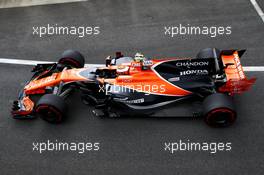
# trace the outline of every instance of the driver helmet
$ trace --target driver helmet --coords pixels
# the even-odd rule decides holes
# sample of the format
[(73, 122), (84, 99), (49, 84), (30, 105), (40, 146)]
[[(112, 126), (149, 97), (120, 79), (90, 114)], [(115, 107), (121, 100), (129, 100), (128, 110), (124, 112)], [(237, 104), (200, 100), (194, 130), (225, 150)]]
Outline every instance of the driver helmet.
[(145, 56), (144, 55), (140, 53), (136, 53), (134, 59), (136, 62), (143, 62), (145, 60)]

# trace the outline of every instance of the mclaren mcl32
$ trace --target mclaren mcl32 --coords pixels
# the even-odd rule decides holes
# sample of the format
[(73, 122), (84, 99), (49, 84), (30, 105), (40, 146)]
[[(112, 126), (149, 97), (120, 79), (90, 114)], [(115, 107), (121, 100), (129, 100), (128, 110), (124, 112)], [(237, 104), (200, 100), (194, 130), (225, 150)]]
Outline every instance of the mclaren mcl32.
[(65, 100), (73, 90), (79, 90), (84, 103), (92, 106), (92, 110), (95, 115), (100, 116), (118, 117), (123, 116), (145, 116), (168, 117), (166, 116), (179, 117), (187, 116), (194, 117), (204, 117), (205, 122), (210, 126), (221, 127), (228, 126), (234, 123), (237, 116), (233, 99), (234, 94), (240, 94), (248, 90), (255, 82), (256, 78), (247, 79), (239, 59), (246, 50), (219, 50), (215, 48), (208, 48), (200, 51), (195, 58), (180, 58), (148, 59), (141, 57), (143, 59), (136, 59), (131, 57), (123, 56), (121, 52), (117, 52), (114, 58), (107, 57), (104, 65), (84, 65), (85, 59), (78, 51), (68, 50), (64, 52), (58, 62), (49, 64), (38, 64), (32, 70), (33, 76), (26, 84), (19, 94), (18, 100), (14, 101), (12, 111), (12, 116), (17, 119), (32, 118), (38, 116), (47, 121), (53, 123), (59, 123), (65, 118), (67, 106)]

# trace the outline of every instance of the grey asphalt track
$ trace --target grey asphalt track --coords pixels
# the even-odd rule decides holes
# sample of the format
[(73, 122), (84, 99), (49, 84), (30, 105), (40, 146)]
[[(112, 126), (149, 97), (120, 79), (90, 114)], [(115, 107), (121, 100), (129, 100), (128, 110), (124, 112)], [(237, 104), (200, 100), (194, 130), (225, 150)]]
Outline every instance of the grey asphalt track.
[[(264, 143), (263, 92), (264, 72), (247, 72), (248, 76), (255, 76), (259, 79), (253, 89), (235, 99), (239, 118), (233, 127), (222, 129), (209, 128), (201, 119), (123, 118), (119, 119), (97, 118), (91, 115), (90, 109), (79, 101), (78, 95), (74, 93), (68, 120), (59, 125), (51, 125), (39, 119), (28, 121), (13, 120), (9, 113), (11, 105), (23, 83), (31, 76), (31, 66), (0, 64), (0, 112), (0, 174), (136, 174), (264, 174), (264, 168)], [(243, 64), (249, 66), (264, 66), (263, 52), (264, 48), (264, 24), (253, 7), (249, 0), (237, 0), (229, 1), (225, 0), (181, 1), (169, 1), (131, 0), (127, 1), (119, 0), (97, 1), (93, 0), (85, 2), (22, 8), (0, 9), (0, 57), (20, 59), (28, 59), (56, 61), (62, 51), (70, 48), (79, 50), (86, 56), (86, 63), (103, 63), (104, 57), (117, 51), (122, 51), (130, 56), (139, 50), (149, 57), (194, 56), (201, 48), (216, 47), (221, 49), (236, 48), (246, 48), (247, 52), (242, 59)], [(101, 35), (82, 38), (74, 36), (51, 36), (40, 38), (32, 35), (32, 26), (48, 25), (48, 23), (62, 25), (96, 25), (101, 27)], [(171, 26), (181, 24), (202, 25), (232, 26), (232, 35), (214, 38), (200, 35), (170, 38), (164, 35), (164, 26)], [(74, 152), (45, 152), (41, 154), (32, 151), (32, 142), (52, 140), (57, 140), (61, 141), (74, 142), (101, 142), (100, 151), (81, 154)], [(232, 150), (228, 152), (221, 152), (214, 154), (206, 152), (178, 152), (172, 155), (164, 151), (164, 142), (174, 142), (188, 140), (195, 142), (232, 142)]]
[(262, 10), (263, 11), (264, 6), (264, 2), (262, 1), (257, 1), (258, 4)]

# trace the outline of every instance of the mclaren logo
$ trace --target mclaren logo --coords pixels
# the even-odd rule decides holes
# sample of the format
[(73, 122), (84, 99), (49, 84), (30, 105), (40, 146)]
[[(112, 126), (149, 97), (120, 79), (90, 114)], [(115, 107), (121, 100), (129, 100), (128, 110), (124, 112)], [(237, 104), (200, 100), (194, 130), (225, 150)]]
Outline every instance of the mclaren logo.
[(189, 62), (178, 62), (177, 61), (176, 66), (180, 67), (185, 66), (183, 67), (188, 67), (188, 68), (192, 66), (194, 67), (199, 66), (208, 66), (209, 64), (209, 62), (207, 61), (193, 62), (187, 61)]
[(208, 75), (208, 71), (206, 70), (186, 70), (188, 71), (184, 71), (180, 72), (181, 77), (182, 76), (187, 75)]

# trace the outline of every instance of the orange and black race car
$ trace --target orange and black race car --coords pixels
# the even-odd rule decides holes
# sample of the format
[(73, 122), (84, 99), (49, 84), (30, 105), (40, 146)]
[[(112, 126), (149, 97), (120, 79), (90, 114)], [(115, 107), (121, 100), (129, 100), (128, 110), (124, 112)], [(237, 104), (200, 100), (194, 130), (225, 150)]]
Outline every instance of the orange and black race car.
[[(107, 57), (105, 66), (88, 66), (84, 67), (84, 58), (79, 52), (70, 50), (65, 51), (57, 63), (45, 64), (39, 64), (34, 67), (32, 71), (34, 75), (21, 91), (18, 100), (14, 101), (12, 112), (13, 117), (17, 119), (32, 118), (39, 116), (48, 122), (57, 123), (62, 121), (66, 115), (67, 106), (65, 100), (73, 90), (80, 90), (82, 99), (84, 103), (93, 106), (93, 113), (98, 116), (118, 117), (123, 115), (130, 116), (154, 116), (158, 117), (171, 116), (193, 116), (191, 117), (203, 116), (207, 124), (214, 126), (230, 126), (236, 119), (236, 113), (232, 98), (235, 94), (239, 94), (249, 89), (257, 78), (248, 79), (244, 73), (240, 59), (245, 50), (220, 50), (213, 48), (208, 48), (200, 51), (195, 58), (177, 58), (155, 59), (147, 59), (141, 54), (137, 53), (135, 58), (123, 56), (120, 52), (117, 52), (115, 58)], [(37, 101), (37, 97), (41, 96)]]

